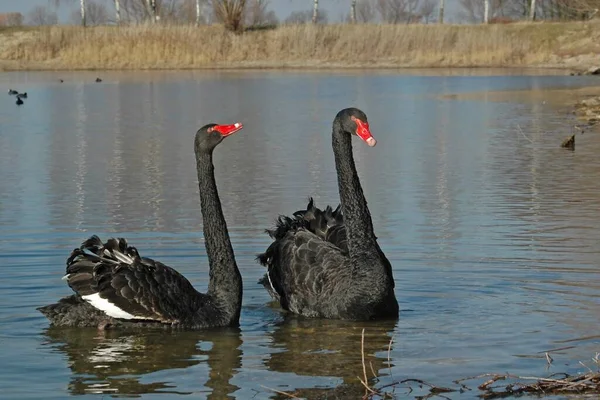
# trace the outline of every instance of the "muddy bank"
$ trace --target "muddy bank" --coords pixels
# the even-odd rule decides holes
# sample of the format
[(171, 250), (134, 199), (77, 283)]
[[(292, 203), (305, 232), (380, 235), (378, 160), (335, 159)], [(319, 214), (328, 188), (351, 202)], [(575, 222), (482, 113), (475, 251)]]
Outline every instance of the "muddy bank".
[(600, 120), (600, 94), (599, 96), (595, 96), (584, 99), (576, 103), (575, 108), (575, 113), (578, 118), (579, 119), (585, 122), (589, 125), (596, 125)]

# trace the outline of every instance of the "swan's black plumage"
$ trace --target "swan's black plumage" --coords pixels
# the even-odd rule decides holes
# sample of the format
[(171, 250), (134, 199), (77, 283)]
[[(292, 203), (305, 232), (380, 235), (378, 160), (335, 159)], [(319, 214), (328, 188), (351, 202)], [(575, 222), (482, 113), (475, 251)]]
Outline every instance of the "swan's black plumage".
[(195, 145), (202, 212), (203, 214), (205, 242), (210, 265), (210, 280), (207, 294), (199, 293), (186, 278), (173, 269), (157, 261), (141, 256), (136, 248), (128, 245), (127, 240), (111, 238), (105, 244), (95, 235), (83, 242), (81, 246), (73, 251), (67, 261), (66, 274), (64, 278), (76, 294), (39, 309), (56, 326), (99, 326), (106, 323), (117, 326), (141, 326), (167, 324), (172, 326), (193, 329), (238, 325), (241, 306), (242, 290), (241, 276), (236, 264), (214, 179), (212, 152), (224, 137), (242, 128), (239, 124), (224, 126), (210, 124), (197, 131)]
[(341, 203), (335, 210), (328, 206), (323, 210), (317, 208), (311, 198), (306, 210), (295, 211), (293, 217), (279, 216), (274, 229), (266, 231), (275, 241), (256, 259), (268, 269), (265, 277), (260, 281), (285, 310), (310, 317), (364, 320), (382, 318), (397, 318), (399, 308), (394, 292), (394, 282), (391, 265), (381, 250), (374, 234), (371, 218), (355, 167), (352, 153), (351, 134), (357, 134), (371, 146), (376, 143), (370, 134), (366, 115), (355, 107), (339, 111), (333, 123), (333, 144)]

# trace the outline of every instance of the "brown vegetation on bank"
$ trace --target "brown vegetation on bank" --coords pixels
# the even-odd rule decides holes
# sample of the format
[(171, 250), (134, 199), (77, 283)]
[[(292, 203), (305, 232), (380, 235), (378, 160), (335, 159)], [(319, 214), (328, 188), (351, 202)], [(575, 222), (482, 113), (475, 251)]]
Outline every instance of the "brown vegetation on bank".
[(121, 27), (91, 27), (57, 26), (23, 30), (0, 30), (0, 57), (6, 69), (154, 69), (308, 67), (502, 67), (522, 66), (587, 67), (585, 60), (597, 60), (600, 53), (600, 21), (556, 23), (520, 23), (501, 25), (451, 25), (429, 24), (388, 25), (361, 24), (355, 25), (295, 25), (281, 26), (274, 29), (248, 30), (240, 34), (229, 32), (221, 26), (142, 25)]

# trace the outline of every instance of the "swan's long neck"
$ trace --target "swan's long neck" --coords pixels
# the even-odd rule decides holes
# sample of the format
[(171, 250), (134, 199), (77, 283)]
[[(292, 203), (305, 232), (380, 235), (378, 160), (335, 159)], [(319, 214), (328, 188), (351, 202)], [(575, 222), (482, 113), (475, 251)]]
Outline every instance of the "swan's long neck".
[(352, 258), (375, 253), (377, 248), (371, 217), (355, 166), (352, 149), (351, 135), (343, 131), (340, 122), (336, 120), (333, 127), (333, 148), (338, 179), (339, 194), (343, 212), (344, 223), (346, 227), (349, 253)]
[(212, 158), (212, 152), (203, 152), (197, 148), (196, 152), (197, 168), (205, 244), (209, 261), (210, 275), (208, 289), (208, 295), (212, 296), (218, 301), (225, 312), (230, 313), (232, 318), (239, 318), (242, 296), (242, 279), (236, 263), (218, 193), (214, 175), (214, 168)]

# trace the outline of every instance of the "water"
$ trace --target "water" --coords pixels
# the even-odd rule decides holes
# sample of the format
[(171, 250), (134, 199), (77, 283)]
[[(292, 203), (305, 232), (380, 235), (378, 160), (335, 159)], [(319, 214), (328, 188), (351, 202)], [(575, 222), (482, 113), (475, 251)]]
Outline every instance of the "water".
[[(379, 388), (401, 379), (416, 378), (457, 389), (452, 380), (489, 371), (531, 375), (585, 371), (598, 347), (600, 231), (600, 142), (592, 131), (578, 137), (574, 153), (557, 146), (572, 131), (573, 120), (556, 103), (550, 88), (576, 88), (597, 82), (597, 78), (523, 74), (518, 71), (462, 71), (441, 75), (432, 71), (390, 72), (208, 72), (2, 73), (0, 86), (29, 92), (29, 98), (20, 109), (6, 93), (0, 99), (0, 397), (34, 399), (96, 394), (160, 398), (191, 394), (201, 398), (279, 399), (273, 389), (313, 398), (357, 398), (365, 394), (356, 376), (362, 376), (361, 331), (365, 329), (365, 365), (372, 384)], [(71, 292), (61, 279), (69, 252), (90, 234), (124, 236), (146, 256), (158, 259), (184, 273), (200, 291), (206, 290), (208, 277), (192, 144), (195, 129), (209, 122), (231, 123), (240, 120), (246, 128), (220, 145), (215, 152), (216, 177), (237, 260), (244, 279), (244, 299), (239, 329), (171, 333), (159, 332), (137, 333), (51, 328), (35, 308), (55, 301)], [(331, 121), (338, 110), (354, 104), (367, 112), (378, 147), (369, 148), (355, 139), (355, 157), (381, 246), (393, 265), (401, 316), (397, 322), (373, 323), (304, 320), (285, 316), (256, 282), (265, 271), (253, 260), (270, 242), (264, 231), (280, 213), (288, 214), (304, 206), (310, 194), (321, 206), (339, 199), (331, 145)], [(554, 363), (548, 368), (544, 352), (555, 348)], [(493, 94), (496, 90), (524, 90), (505, 97)], [(428, 392), (417, 387), (407, 398)], [(459, 397), (475, 397), (476, 389)], [(92, 82), (99, 73), (104, 82)]]

